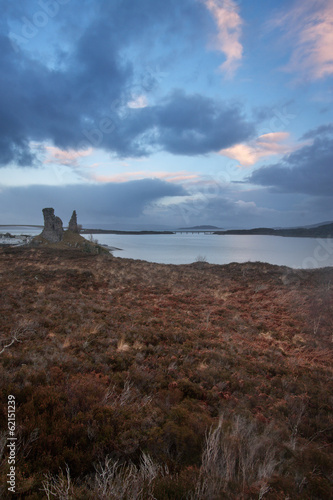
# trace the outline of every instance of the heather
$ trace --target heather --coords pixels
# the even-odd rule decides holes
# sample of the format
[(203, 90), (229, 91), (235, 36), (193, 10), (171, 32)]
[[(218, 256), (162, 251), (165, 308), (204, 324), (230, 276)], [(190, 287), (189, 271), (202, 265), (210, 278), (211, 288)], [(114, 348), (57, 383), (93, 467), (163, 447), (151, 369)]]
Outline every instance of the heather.
[(9, 393), (16, 397), (17, 453), (17, 498), (184, 499), (325, 499), (333, 496), (332, 407), (333, 268), (302, 271), (255, 262), (220, 266), (201, 262), (181, 266), (161, 265), (66, 249), (21, 247), (0, 250), (1, 297), (0, 378), (1, 388), (1, 495), (7, 499), (6, 405)]

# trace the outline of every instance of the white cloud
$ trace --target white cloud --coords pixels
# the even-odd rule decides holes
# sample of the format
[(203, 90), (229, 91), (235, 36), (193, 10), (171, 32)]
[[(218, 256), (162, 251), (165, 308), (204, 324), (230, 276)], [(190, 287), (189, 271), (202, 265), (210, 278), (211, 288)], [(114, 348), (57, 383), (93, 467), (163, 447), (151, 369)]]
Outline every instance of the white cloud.
[(243, 47), (240, 41), (241, 33), (241, 29), (243, 22), (238, 12), (238, 5), (232, 0), (204, 0), (205, 5), (214, 17), (218, 28), (218, 35), (213, 47), (224, 53), (226, 57), (226, 61), (220, 66), (221, 70), (225, 73), (228, 78), (232, 78), (241, 61), (243, 52)]
[(317, 80), (333, 74), (333, 4), (332, 0), (297, 0), (294, 5), (290, 10), (279, 13), (271, 22), (271, 26), (279, 28), (286, 33), (288, 41), (288, 46), (291, 50), (291, 55), (288, 63), (282, 68), (286, 71), (299, 74), (302, 79)]
[(256, 140), (243, 144), (237, 144), (229, 148), (224, 149), (219, 152), (220, 154), (229, 158), (237, 160), (239, 162), (239, 166), (246, 167), (252, 166), (259, 160), (264, 157), (280, 154), (287, 154), (301, 147), (303, 144), (297, 145), (292, 144), (288, 141), (290, 134), (287, 132), (276, 132), (274, 133), (270, 133), (259, 136)]
[(130, 108), (135, 109), (143, 108), (147, 107), (148, 103), (147, 98), (145, 95), (140, 95), (132, 98), (132, 100), (126, 105)]

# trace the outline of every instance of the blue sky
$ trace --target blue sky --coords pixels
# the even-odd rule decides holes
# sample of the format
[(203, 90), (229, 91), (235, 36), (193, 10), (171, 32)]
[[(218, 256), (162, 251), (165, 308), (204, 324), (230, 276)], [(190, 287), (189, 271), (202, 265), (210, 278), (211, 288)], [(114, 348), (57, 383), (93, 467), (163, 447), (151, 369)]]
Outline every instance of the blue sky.
[(13, 2), (0, 0), (2, 14), (0, 24), (0, 224), (42, 223), (42, 208), (52, 206), (65, 223), (75, 208), (80, 222), (90, 225), (106, 224), (116, 227), (170, 227), (211, 224), (223, 227), (294, 226), (333, 220), (333, 0), (307, 0), (254, 2), (229, 0), (20, 0)]

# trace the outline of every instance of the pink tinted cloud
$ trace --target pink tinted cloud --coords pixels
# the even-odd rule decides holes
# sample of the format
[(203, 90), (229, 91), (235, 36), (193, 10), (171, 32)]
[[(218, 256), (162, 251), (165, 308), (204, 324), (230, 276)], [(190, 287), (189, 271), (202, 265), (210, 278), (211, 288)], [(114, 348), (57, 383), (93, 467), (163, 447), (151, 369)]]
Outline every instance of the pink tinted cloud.
[(291, 55), (288, 63), (282, 68), (286, 71), (299, 74), (304, 79), (317, 80), (333, 74), (333, 0), (297, 0), (290, 10), (282, 12), (272, 20), (271, 25), (285, 31), (291, 51)]
[(224, 53), (226, 57), (226, 61), (219, 67), (225, 74), (227, 78), (232, 78), (241, 61), (243, 53), (243, 47), (240, 40), (242, 30), (241, 30), (243, 22), (238, 12), (238, 5), (232, 0), (204, 0), (205, 5), (212, 14), (218, 27), (218, 33), (217, 38), (214, 44), (214, 48)]
[(141, 179), (150, 178), (156, 178), (164, 180), (170, 182), (185, 182), (192, 181), (198, 179), (198, 175), (183, 171), (173, 173), (163, 172), (138, 171), (136, 172), (127, 172), (111, 175), (100, 175), (96, 174), (92, 176), (92, 179), (98, 182), (103, 183), (107, 183), (111, 182), (118, 183)]
[(287, 154), (302, 146), (300, 145), (295, 145), (288, 142), (289, 136), (290, 136), (288, 132), (276, 132), (274, 133), (270, 133), (260, 136), (255, 140), (248, 143), (237, 144), (229, 148), (224, 149), (220, 151), (221, 155), (226, 156), (239, 162), (239, 166), (244, 167), (248, 167), (253, 165), (261, 158), (279, 154)]
[(79, 159), (88, 156), (92, 153), (92, 148), (83, 151), (67, 150), (69, 151), (59, 149), (59, 148), (52, 146), (46, 146), (45, 149), (47, 153), (47, 156), (43, 163), (57, 163), (63, 165), (75, 167), (79, 167)]

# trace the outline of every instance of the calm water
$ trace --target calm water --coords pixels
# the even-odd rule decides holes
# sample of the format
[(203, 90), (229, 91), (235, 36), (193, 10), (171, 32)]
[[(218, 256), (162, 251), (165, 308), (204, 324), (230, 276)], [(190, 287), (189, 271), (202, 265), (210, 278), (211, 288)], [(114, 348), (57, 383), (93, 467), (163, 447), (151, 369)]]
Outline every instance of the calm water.
[[(194, 262), (200, 257), (213, 264), (226, 264), (232, 262), (260, 261), (280, 265), (284, 265), (295, 268), (311, 268), (333, 266), (333, 239), (295, 238), (289, 238), (273, 236), (245, 235), (227, 235), (223, 236), (204, 234), (177, 234), (168, 235), (127, 235), (97, 234), (92, 236), (101, 243), (121, 249), (113, 252), (115, 256), (120, 257), (144, 260), (157, 263), (176, 264), (186, 264)], [(8, 227), (0, 226), (0, 232), (9, 232), (13, 234), (29, 234), (36, 235), (41, 232), (41, 228), (32, 228), (28, 226), (14, 227)], [(90, 235), (86, 235), (87, 240)]]
[(115, 256), (144, 260), (152, 262), (172, 264), (185, 264), (194, 262), (199, 257), (203, 257), (208, 263), (223, 264), (234, 262), (260, 261), (297, 268), (309, 268), (333, 266), (333, 239), (291, 238), (272, 236), (244, 235), (227, 235), (223, 236), (215, 235), (193, 234), (153, 235), (105, 235), (97, 234), (93, 236), (102, 244), (106, 244), (123, 250), (113, 252)]

